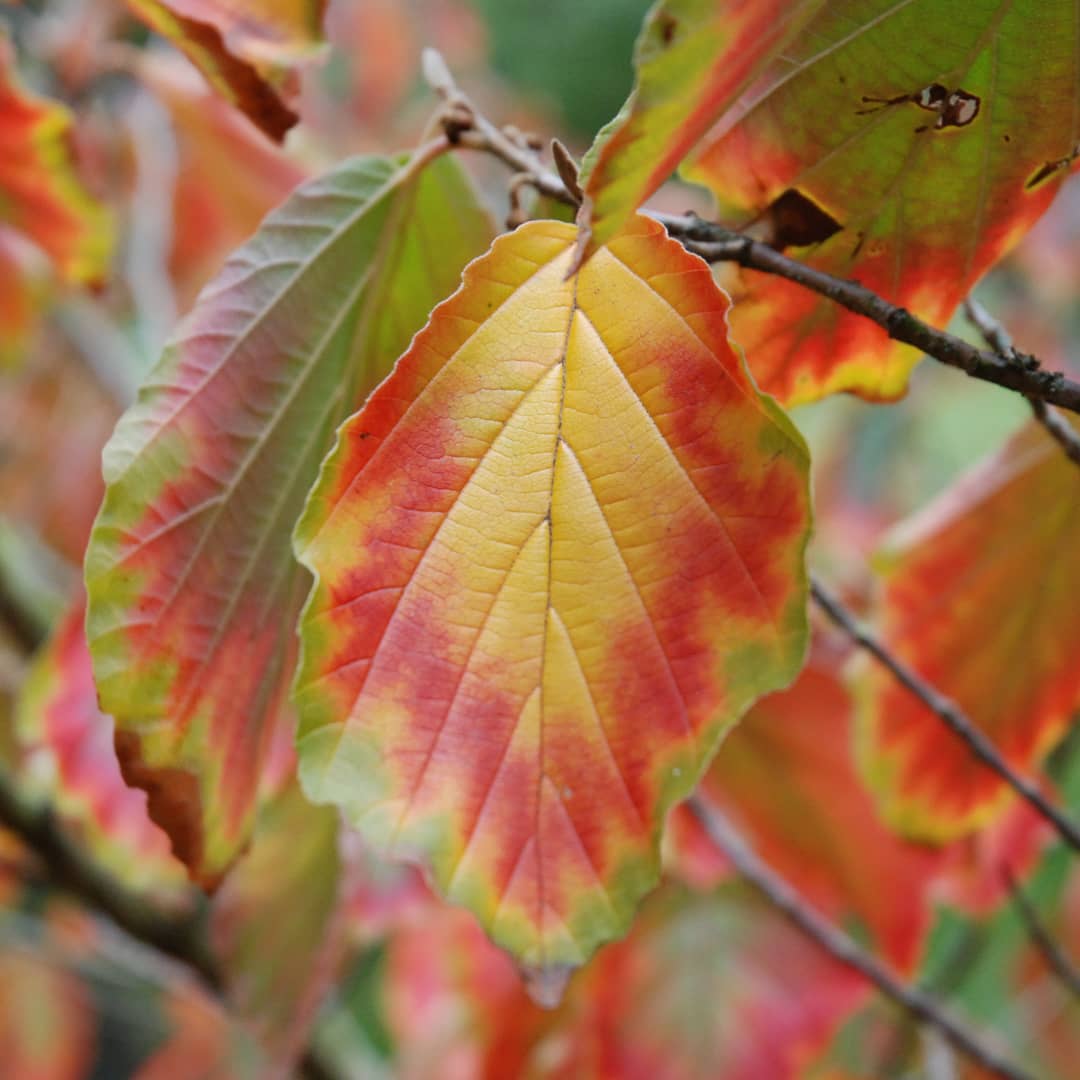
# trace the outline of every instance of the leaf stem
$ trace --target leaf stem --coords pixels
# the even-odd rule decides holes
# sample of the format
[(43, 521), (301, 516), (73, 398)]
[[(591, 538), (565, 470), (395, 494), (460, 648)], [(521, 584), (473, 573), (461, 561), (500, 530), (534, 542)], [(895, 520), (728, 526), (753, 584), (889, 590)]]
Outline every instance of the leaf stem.
[(699, 793), (692, 797), (688, 804), (709, 837), (742, 876), (793, 924), (839, 962), (861, 974), (890, 1000), (938, 1032), (954, 1048), (984, 1069), (1008, 1080), (1033, 1080), (1032, 1075), (1012, 1064), (975, 1033), (954, 1017), (933, 997), (907, 983), (884, 962), (861, 949), (853, 939), (811, 907), (793, 887), (760, 858), (720, 812)]
[(992, 771), (1054, 828), (1063, 841), (1076, 852), (1080, 852), (1080, 828), (1043, 795), (1034, 781), (1016, 772), (1002, 757), (993, 743), (953, 701), (927, 682), (916, 672), (888, 650), (880, 641), (860, 626), (857, 620), (821, 582), (811, 578), (811, 595), (822, 611), (860, 647), (891, 673), (898, 683), (917, 699), (965, 744), (975, 758)]

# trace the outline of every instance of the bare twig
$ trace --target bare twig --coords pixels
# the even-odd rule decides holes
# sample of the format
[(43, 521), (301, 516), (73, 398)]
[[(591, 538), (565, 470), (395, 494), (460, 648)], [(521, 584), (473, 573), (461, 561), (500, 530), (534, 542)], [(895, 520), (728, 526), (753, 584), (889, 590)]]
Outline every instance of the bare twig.
[[(650, 214), (692, 251), (711, 262), (729, 261), (754, 270), (788, 279), (878, 324), (892, 339), (914, 346), (941, 363), (960, 370), (970, 376), (1020, 393), (1030, 400), (1046, 402), (1080, 414), (1080, 383), (1058, 372), (1044, 370), (1033, 357), (1022, 356), (1018, 362), (978, 348), (948, 332), (937, 329), (856, 282), (838, 278), (789, 257), (765, 243), (693, 215)], [(514, 138), (482, 115), (454, 83), (443, 60), (436, 54), (424, 63), (430, 84), (444, 101), (443, 129), (456, 146), (485, 152), (503, 161), (515, 174), (527, 176), (538, 192), (574, 207), (579, 203), (556, 173), (546, 168), (527, 140)]]
[(956, 703), (928, 683), (861, 626), (851, 613), (819, 581), (811, 579), (811, 595), (825, 614), (857, 644), (890, 672), (897, 681), (916, 698), (968, 747), (974, 757), (997, 775), (1044, 819), (1051, 824), (1062, 839), (1075, 851), (1080, 852), (1080, 828), (1043, 795), (1034, 781), (1017, 773), (1002, 757), (995, 746), (959, 707)]
[[(1018, 352), (1003, 325), (991, 315), (980, 302), (972, 297), (965, 299), (964, 310), (968, 319), (979, 332), (989, 347), (999, 356), (1008, 362), (1020, 365), (1039, 364), (1034, 358)], [(1060, 445), (1070, 460), (1080, 466), (1080, 435), (1057, 412), (1053, 410), (1041, 398), (1025, 395), (1037, 420)]]
[(838, 961), (861, 974), (889, 999), (941, 1035), (951, 1046), (987, 1071), (1010, 1080), (1031, 1080), (1031, 1075), (1008, 1061), (994, 1048), (954, 1017), (933, 997), (907, 983), (884, 962), (861, 949), (854, 940), (810, 906), (792, 886), (757, 856), (721, 813), (698, 793), (688, 802), (707, 834), (741, 875), (792, 923)]
[(1023, 363), (1006, 360), (992, 351), (983, 351), (954, 335), (930, 326), (908, 312), (854, 281), (837, 278), (784, 255), (767, 244), (707, 222), (694, 223), (684, 218), (679, 223), (679, 234), (687, 243), (687, 247), (709, 261), (731, 261), (745, 267), (785, 278), (825, 297), (879, 325), (893, 339), (916, 347), (941, 363), (963, 371), (970, 376), (1076, 412), (1080, 412), (1080, 384), (1061, 373), (1046, 371), (1032, 358), (1023, 358)]
[(1080, 971), (1065, 953), (1042, 923), (1034, 907), (1011, 872), (1008, 867), (1002, 867), (1002, 873), (1015, 907), (1025, 925), (1029, 935), (1051, 969), (1068, 991), (1080, 999)]

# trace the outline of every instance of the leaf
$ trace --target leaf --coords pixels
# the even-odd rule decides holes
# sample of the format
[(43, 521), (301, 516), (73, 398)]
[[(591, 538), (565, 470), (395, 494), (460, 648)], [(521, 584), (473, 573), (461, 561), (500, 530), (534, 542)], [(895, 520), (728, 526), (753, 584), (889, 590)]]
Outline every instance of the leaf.
[[(869, 793), (855, 770), (852, 702), (838, 675), (841, 657), (820, 641), (793, 687), (759, 701), (725, 741), (722, 749), (703, 780), (701, 790), (749, 836), (756, 850), (813, 904), (837, 921), (857, 917), (872, 933), (879, 949), (897, 965), (910, 971), (918, 961), (931, 916), (926, 892), (942, 862), (938, 853), (897, 838), (878, 818)], [(687, 808), (680, 807), (672, 817), (678, 865), (689, 856), (696, 885), (709, 887), (728, 869), (714, 844), (702, 835), (697, 820)]]
[(319, 54), (325, 0), (128, 0), (129, 7), (152, 28), (170, 40), (198, 67), (217, 91), (240, 109), (270, 137), (280, 142), (299, 118), (287, 102), (297, 93), (296, 68)]
[(208, 288), (119, 424), (104, 453), (107, 493), (87, 551), (88, 635), (102, 708), (117, 719), (117, 747), (127, 780), (150, 791), (150, 809), (197, 880), (212, 887), (244, 846), (252, 828), (256, 789), (281, 695), (291, 676), (293, 621), (306, 585), (290, 551), (290, 533), (337, 423), (384, 374), (437, 300), (450, 293), (465, 262), (487, 245), (491, 228), (458, 166), (447, 158), (426, 167), (367, 157), (354, 159), (300, 188), (232, 259)]
[(320, 1003), (335, 978), (343, 944), (342, 867), (338, 849), (338, 814), (330, 809), (311, 805), (294, 783), (262, 808), (250, 851), (230, 873), (213, 902), (211, 913), (211, 937), (225, 973), (229, 1003), (234, 1013), (247, 1020), (276, 1066), (267, 1076), (287, 1076), (303, 1049)]
[(113, 720), (99, 711), (83, 627), (84, 607), (82, 597), (72, 606), (35, 660), (21, 691), (15, 718), (17, 739), (24, 759), (19, 775), (28, 787), (51, 802), (65, 825), (72, 830), (93, 857), (128, 886), (151, 893), (159, 902), (177, 904), (185, 899), (187, 882), (183, 867), (172, 857), (168, 839), (147, 816), (146, 795), (124, 785), (113, 748)]
[(73, 117), (64, 105), (25, 91), (17, 82), (14, 51), (6, 37), (0, 32), (0, 279), (5, 282), (0, 294), (0, 366), (17, 359), (51, 285), (49, 265), (61, 281), (77, 285), (98, 282), (105, 274), (111, 253), (112, 229), (109, 212), (86, 191), (76, 172), (69, 147)]
[[(878, 608), (879, 633), (886, 647), (959, 705), (991, 740), (1008, 763), (1023, 772), (1032, 768), (1060, 737), (1080, 701), (1080, 608), (1075, 599), (1080, 586), (1080, 473), (1039, 425), (1032, 423), (1003, 448), (894, 533), (878, 557), (884, 588)], [(993, 819), (1012, 793), (917, 700), (876, 667), (863, 672), (861, 731), (863, 765), (891, 822), (911, 835), (941, 841), (971, 832)]]
[(302, 658), (296, 686), (302, 783), (313, 799), (337, 803), (373, 845), (429, 866), (441, 893), (472, 908), (491, 935), (544, 981), (554, 981), (628, 926), (636, 901), (656, 882), (658, 833), (667, 808), (689, 793), (721, 736), (757, 695), (789, 682), (802, 662), (806, 631), (803, 550), (809, 525), (806, 449), (786, 417), (754, 388), (726, 333), (727, 301), (702, 263), (645, 218), (639, 220), (567, 281), (577, 230), (556, 221), (526, 223), (469, 268), (461, 291), (440, 307), (386, 382), (342, 429), (296, 531), (297, 556), (318, 577), (301, 622)]
[(663, 0), (653, 8), (644, 25), (635, 50), (636, 83), (633, 92), (617, 117), (601, 131), (583, 162), (582, 179), (586, 197), (582, 238), (583, 252), (588, 255), (607, 242), (636, 210), (672, 173), (698, 140), (735, 102), (761, 68), (791, 40), (822, 5), (822, 0), (764, 0), (751, 4), (735, 0)]
[[(936, 326), (943, 326), (980, 276), (1015, 244), (1045, 211), (1070, 168), (1080, 139), (1077, 82), (1076, 4), (1070, 0), (979, 0), (965, 5), (962, 19), (950, 0), (843, 0), (826, 5), (808, 29), (773, 62), (740, 110), (707, 139), (682, 174), (711, 188), (719, 200), (721, 220), (736, 227), (752, 226), (770, 242), (841, 278), (853, 278)], [(881, 328), (787, 281), (749, 271), (738, 275), (732, 332), (747, 351), (758, 384), (789, 405), (848, 389), (870, 399), (894, 399), (903, 393), (919, 351), (891, 343)]]

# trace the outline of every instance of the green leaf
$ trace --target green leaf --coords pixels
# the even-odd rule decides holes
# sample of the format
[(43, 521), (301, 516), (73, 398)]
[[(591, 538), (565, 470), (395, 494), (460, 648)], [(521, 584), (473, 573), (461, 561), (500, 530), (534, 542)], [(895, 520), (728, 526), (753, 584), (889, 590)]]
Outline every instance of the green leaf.
[(232, 258), (203, 294), (117, 428), (103, 455), (107, 492), (87, 551), (88, 635), (102, 708), (117, 719), (117, 749), (127, 781), (148, 789), (151, 815), (167, 832), (195, 879), (212, 888), (246, 843), (251, 830), (260, 773), (293, 664), (293, 624), (307, 584), (291, 556), (290, 533), (336, 425), (386, 373), (434, 305), (456, 286), (463, 265), (489, 243), (491, 226), (455, 161), (354, 158), (297, 190)]

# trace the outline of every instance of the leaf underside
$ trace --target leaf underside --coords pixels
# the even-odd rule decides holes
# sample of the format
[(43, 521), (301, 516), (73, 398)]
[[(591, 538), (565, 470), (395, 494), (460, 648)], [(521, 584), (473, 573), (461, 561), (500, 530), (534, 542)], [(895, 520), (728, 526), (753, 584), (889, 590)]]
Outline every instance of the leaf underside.
[(102, 707), (117, 719), (117, 746), (127, 780), (149, 790), (151, 810), (198, 881), (213, 887), (250, 835), (259, 780), (293, 666), (294, 623), (307, 583), (291, 555), (290, 534), (336, 425), (386, 373), (434, 304), (454, 288), (463, 265), (488, 244), (491, 226), (455, 162), (444, 158), (420, 171), (388, 158), (357, 158), (300, 188), (231, 259), (200, 299), (104, 450), (106, 493), (86, 557), (88, 635)]

